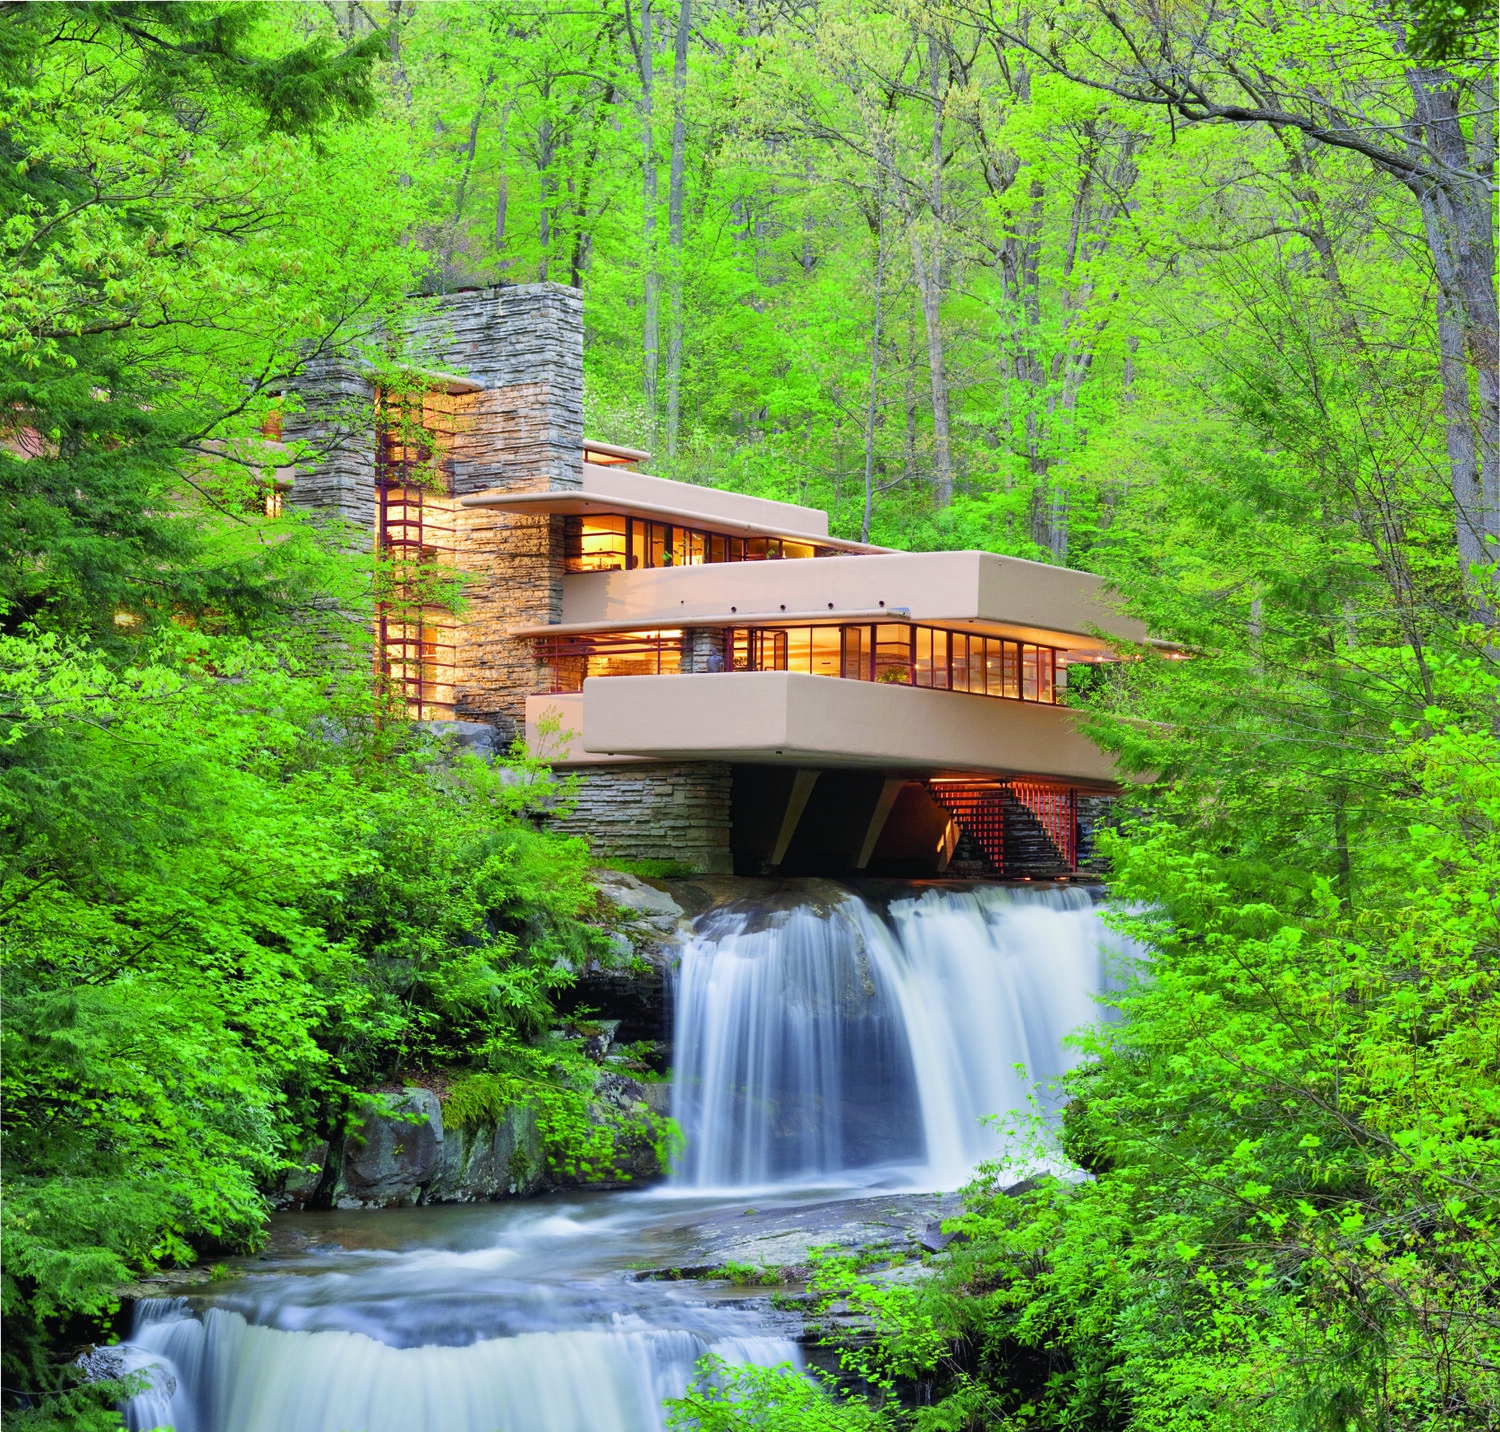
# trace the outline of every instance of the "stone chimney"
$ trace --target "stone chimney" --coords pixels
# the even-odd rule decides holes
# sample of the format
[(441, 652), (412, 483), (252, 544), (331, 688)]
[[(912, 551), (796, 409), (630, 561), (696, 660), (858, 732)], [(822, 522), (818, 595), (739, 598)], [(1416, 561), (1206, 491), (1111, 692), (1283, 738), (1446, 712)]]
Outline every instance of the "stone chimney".
[[(457, 623), (443, 618), (442, 687), (451, 689), (454, 715), (497, 725), (506, 741), (520, 729), (536, 670), (532, 645), (505, 635), (512, 625), (560, 620), (564, 555), (561, 517), (459, 508), (456, 498), (483, 491), (573, 490), (582, 486), (582, 293), (562, 284), (540, 283), (456, 292), (430, 299), (408, 329), (403, 358), (414, 368), (465, 377), (481, 389), (456, 398), (451, 447), (452, 493), (423, 499), (435, 549), (469, 577), (465, 607)], [(288, 502), (343, 518), (374, 539), (376, 520), (375, 388), (370, 373), (350, 358), (334, 358), (309, 368), (298, 385), (306, 411), (286, 418), (285, 438), (310, 440), (328, 452), (322, 462), (299, 469)]]

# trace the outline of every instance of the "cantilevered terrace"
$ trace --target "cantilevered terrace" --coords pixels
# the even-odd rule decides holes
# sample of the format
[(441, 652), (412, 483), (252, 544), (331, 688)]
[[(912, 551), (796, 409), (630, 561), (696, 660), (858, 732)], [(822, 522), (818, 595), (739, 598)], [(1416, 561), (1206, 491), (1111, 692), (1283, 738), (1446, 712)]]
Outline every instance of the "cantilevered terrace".
[[(736, 782), (764, 790), (782, 817), (766, 854), (771, 866), (784, 859), (815, 782), (825, 772), (862, 772), (886, 815), (865, 825), (853, 865), (870, 861), (901, 787), (915, 784), (978, 826), (982, 791), (1021, 793), (1038, 812), (1069, 809), (1079, 793), (1115, 790), (1113, 762), (1080, 733), (1066, 703), (1068, 667), (1109, 657), (1109, 639), (1140, 641), (1144, 629), (1115, 611), (1095, 576), (982, 552), (905, 553), (832, 538), (822, 511), (672, 482), (628, 469), (646, 454), (586, 441), (582, 488), (567, 491), (472, 494), (463, 505), (563, 516), (566, 534), (560, 620), (509, 629), (535, 643), (538, 679), (525, 711), (534, 742), (548, 714), (572, 737), (548, 753), (558, 765), (582, 767), (644, 761), (729, 762), (734, 768), (777, 768)], [(1056, 842), (1067, 855), (1074, 839), (1068, 829)], [(1062, 832), (1072, 818), (1059, 814), (1050, 827)]]

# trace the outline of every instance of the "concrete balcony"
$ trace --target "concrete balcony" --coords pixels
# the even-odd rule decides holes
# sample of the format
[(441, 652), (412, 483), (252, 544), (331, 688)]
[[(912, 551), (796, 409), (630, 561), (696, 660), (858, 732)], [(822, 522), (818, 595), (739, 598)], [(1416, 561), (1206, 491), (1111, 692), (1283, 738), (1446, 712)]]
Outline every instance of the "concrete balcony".
[(563, 628), (691, 626), (695, 623), (761, 625), (795, 621), (880, 620), (882, 616), (984, 630), (1071, 649), (1088, 650), (1101, 645), (1093, 629), (1131, 642), (1145, 639), (1143, 624), (1118, 612), (1101, 579), (1089, 573), (973, 551), (846, 556), (801, 560), (742, 562), (670, 568), (577, 574), (563, 578)]
[(1038, 777), (1086, 789), (1112, 789), (1118, 780), (1113, 761), (1078, 732), (1075, 715), (1065, 708), (960, 693), (770, 670), (765, 672), (590, 678), (579, 693), (531, 696), (526, 705), (529, 732), (550, 708), (577, 738), (544, 754), (559, 764), (586, 764), (639, 758), (875, 770), (891, 773)]

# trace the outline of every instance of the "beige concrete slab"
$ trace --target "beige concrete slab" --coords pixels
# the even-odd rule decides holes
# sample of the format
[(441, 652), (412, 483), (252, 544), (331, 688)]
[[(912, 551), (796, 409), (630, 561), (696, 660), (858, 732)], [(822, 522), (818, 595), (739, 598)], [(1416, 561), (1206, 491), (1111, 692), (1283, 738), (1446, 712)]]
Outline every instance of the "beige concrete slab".
[[(583, 717), (583, 697), (581, 692), (528, 695), (525, 706), (525, 732), (528, 748), (532, 754), (559, 766), (640, 763), (646, 758), (628, 754), (596, 753), (584, 749), (582, 739)], [(559, 729), (555, 734), (544, 737), (540, 728), (543, 720), (549, 716), (557, 721)]]
[(694, 617), (723, 619), (726, 613), (746, 622), (788, 620), (787, 614), (825, 613), (829, 621), (842, 614), (899, 609), (915, 621), (985, 630), (1080, 649), (1098, 645), (1090, 634), (1094, 627), (1130, 642), (1145, 639), (1144, 624), (1119, 613), (1100, 576), (982, 552), (939, 552), (828, 557), (823, 559), (740, 563), (570, 575), (563, 582), (562, 624), (689, 625)]
[(610, 752), (665, 759), (869, 768), (925, 774), (1031, 775), (1088, 787), (1109, 788), (1118, 780), (1113, 760), (1085, 739), (1068, 709), (957, 693), (786, 672), (759, 672), (594, 678), (585, 681), (582, 696), (582, 749), (592, 753)]

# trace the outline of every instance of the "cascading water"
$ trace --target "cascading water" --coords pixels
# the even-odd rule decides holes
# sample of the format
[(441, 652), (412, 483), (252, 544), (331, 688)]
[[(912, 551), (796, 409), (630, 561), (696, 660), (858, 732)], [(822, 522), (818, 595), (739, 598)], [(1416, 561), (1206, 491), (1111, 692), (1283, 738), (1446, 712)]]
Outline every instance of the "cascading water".
[(898, 1170), (929, 1187), (958, 1187), (979, 1161), (999, 1151), (999, 1136), (981, 1121), (1023, 1106), (1035, 1083), (1062, 1073), (1070, 1062), (1063, 1038), (1097, 1014), (1092, 997), (1104, 986), (1106, 950), (1117, 947), (1083, 890), (1022, 892), (982, 886), (970, 891), (936, 890), (890, 903), (888, 925), (861, 898), (837, 890), (769, 912), (732, 907), (710, 915), (683, 953), (676, 1005), (673, 1111), (687, 1138), (675, 1182), (699, 1190), (858, 1180)]
[(769, 1333), (761, 1314), (687, 1284), (632, 1282), (624, 1273), (638, 1255), (671, 1267), (684, 1203), (775, 1184), (785, 1195), (837, 1183), (956, 1188), (1000, 1143), (983, 1119), (1021, 1106), (1034, 1084), (1066, 1068), (1065, 1034), (1098, 1015), (1091, 996), (1103, 986), (1105, 951), (1114, 945), (1084, 891), (934, 890), (889, 902), (883, 913), (838, 886), (809, 886), (758, 909), (732, 905), (707, 916), (683, 952), (676, 999), (673, 1109), (688, 1138), (671, 1197), (614, 1194), (567, 1201), (352, 1215), (332, 1225), (298, 1214), (298, 1228), (324, 1229), (331, 1242), (196, 1302), (142, 1303), (125, 1365), (150, 1371), (153, 1386), (126, 1406), (127, 1426), (195, 1432), (661, 1432), (663, 1398), (680, 1395), (705, 1350), (735, 1362), (799, 1362), (796, 1343)]

